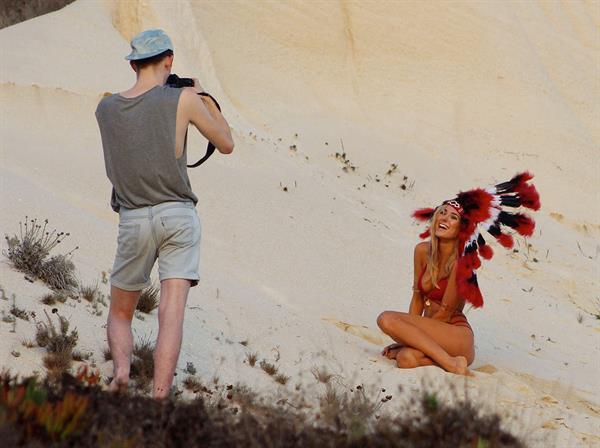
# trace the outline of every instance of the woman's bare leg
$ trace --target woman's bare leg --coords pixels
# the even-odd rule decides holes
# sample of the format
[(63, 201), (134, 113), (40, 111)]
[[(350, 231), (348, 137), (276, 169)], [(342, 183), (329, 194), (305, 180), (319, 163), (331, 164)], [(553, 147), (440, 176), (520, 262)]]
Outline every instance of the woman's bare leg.
[(446, 370), (453, 373), (468, 374), (467, 364), (474, 356), (472, 335), (468, 329), (455, 326), (429, 318), (398, 312), (387, 311), (382, 313), (377, 320), (379, 327), (395, 341), (416, 349), (422, 352)]
[(422, 366), (426, 366), (437, 365), (432, 359), (428, 357), (422, 352), (418, 350), (408, 347), (403, 347), (397, 352), (396, 357), (397, 366), (400, 368), (414, 368)]

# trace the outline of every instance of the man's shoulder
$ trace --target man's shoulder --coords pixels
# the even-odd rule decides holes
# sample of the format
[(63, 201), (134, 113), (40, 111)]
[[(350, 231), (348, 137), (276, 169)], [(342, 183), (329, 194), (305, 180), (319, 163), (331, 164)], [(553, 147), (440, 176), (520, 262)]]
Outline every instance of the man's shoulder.
[(97, 114), (103, 110), (108, 106), (113, 103), (116, 97), (116, 95), (109, 92), (105, 92), (99, 102), (96, 109), (96, 114)]

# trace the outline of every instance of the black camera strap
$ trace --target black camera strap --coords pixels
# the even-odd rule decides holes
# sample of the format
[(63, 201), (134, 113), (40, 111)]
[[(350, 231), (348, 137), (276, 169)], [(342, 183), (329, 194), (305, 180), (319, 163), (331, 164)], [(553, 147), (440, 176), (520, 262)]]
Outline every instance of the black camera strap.
[[(207, 150), (205, 155), (200, 160), (193, 164), (186, 166), (189, 168), (193, 168), (197, 167), (202, 164), (212, 156), (216, 149), (214, 145), (209, 141), (207, 146)], [(218, 110), (221, 111), (220, 105), (214, 97), (208, 93), (202, 92), (197, 95), (208, 97), (214, 102)]]

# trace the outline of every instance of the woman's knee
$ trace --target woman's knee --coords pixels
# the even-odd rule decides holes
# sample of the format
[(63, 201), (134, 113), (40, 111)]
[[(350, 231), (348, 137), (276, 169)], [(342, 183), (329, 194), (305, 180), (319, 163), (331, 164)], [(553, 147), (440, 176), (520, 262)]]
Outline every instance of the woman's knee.
[(384, 311), (378, 316), (377, 320), (377, 324), (381, 330), (385, 333), (389, 333), (390, 327), (394, 325), (397, 320), (394, 316), (396, 313), (389, 311)]

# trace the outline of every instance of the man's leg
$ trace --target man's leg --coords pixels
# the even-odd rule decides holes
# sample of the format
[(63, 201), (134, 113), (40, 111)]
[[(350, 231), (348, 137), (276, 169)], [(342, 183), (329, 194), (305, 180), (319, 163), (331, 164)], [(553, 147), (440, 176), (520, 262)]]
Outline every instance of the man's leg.
[(108, 343), (113, 361), (113, 378), (108, 390), (115, 391), (122, 388), (126, 388), (128, 383), (130, 370), (131, 356), (133, 345), (133, 337), (131, 329), (131, 323), (141, 291), (126, 291), (111, 284), (111, 297), (107, 328)]
[(169, 396), (175, 370), (181, 346), (183, 329), (183, 321), (185, 308), (191, 281), (183, 279), (166, 279), (161, 282), (160, 302), (158, 314), (159, 320), (159, 330), (154, 357), (154, 381), (153, 392), (154, 398), (161, 399)]

